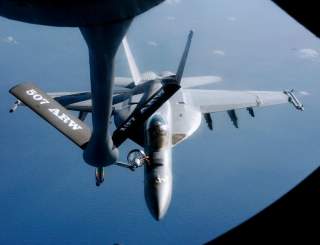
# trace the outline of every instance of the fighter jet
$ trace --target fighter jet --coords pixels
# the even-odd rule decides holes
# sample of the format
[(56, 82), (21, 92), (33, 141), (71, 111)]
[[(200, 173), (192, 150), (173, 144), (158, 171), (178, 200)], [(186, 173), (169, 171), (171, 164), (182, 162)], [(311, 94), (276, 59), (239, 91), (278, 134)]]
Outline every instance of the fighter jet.
[[(153, 217), (158, 220), (164, 217), (170, 204), (172, 195), (172, 148), (190, 137), (199, 127), (203, 117), (211, 131), (213, 127), (212, 113), (226, 111), (235, 127), (239, 127), (236, 110), (245, 109), (254, 118), (254, 108), (287, 103), (293, 104), (296, 109), (303, 111), (304, 107), (292, 91), (236, 91), (200, 89), (195, 87), (215, 82), (215, 78), (211, 76), (183, 77), (185, 67), (194, 31), (190, 31), (176, 74), (168, 71), (158, 74), (150, 72), (141, 74), (135, 61), (126, 38), (122, 42), (128, 62), (132, 78), (116, 78), (115, 87), (113, 91), (112, 104), (112, 115), (116, 128), (112, 135), (112, 142), (118, 149), (122, 143), (129, 139), (135, 142), (139, 147), (130, 151), (127, 156), (127, 161), (115, 161), (106, 165), (102, 163), (99, 165), (88, 163), (96, 168), (96, 185), (99, 186), (104, 181), (103, 166), (116, 165), (133, 171), (138, 168), (144, 166), (144, 190), (146, 203)], [(91, 131), (83, 122), (87, 114), (93, 111), (91, 96), (91, 92), (60, 92), (47, 94), (32, 84), (24, 83), (14, 87), (9, 91), (18, 99), (11, 111), (17, 110), (18, 105), (26, 105), (36, 112), (81, 148), (86, 150), (86, 145), (90, 139)], [(78, 118), (72, 115), (68, 110), (79, 112)], [(95, 145), (100, 152), (100, 145)]]

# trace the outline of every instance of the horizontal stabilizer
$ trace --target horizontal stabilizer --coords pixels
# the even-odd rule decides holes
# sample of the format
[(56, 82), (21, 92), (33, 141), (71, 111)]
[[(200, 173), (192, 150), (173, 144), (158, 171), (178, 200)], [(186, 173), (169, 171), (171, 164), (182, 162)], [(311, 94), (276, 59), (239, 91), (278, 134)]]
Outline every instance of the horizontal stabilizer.
[(67, 137), (73, 142), (80, 147), (84, 148), (85, 144), (89, 141), (91, 134), (90, 128), (77, 118), (69, 113), (64, 107), (44, 92), (39, 89), (35, 85), (26, 83), (27, 84), (20, 84), (10, 89), (10, 93), (12, 94), (25, 105), (30, 108), (54, 127)]

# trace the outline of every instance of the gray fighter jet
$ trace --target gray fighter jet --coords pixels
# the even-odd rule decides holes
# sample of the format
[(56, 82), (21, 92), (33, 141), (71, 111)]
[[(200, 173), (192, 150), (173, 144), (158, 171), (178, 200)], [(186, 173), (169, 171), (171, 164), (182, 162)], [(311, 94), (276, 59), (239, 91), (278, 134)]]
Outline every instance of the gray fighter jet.
[[(134, 149), (127, 154), (127, 162), (114, 161), (107, 164), (102, 162), (100, 165), (88, 163), (96, 168), (96, 183), (98, 187), (103, 181), (103, 167), (114, 164), (132, 170), (144, 166), (145, 173), (144, 190), (147, 205), (153, 217), (158, 220), (164, 216), (170, 204), (172, 193), (172, 148), (189, 137), (199, 128), (203, 117), (211, 131), (213, 128), (212, 113), (226, 111), (234, 125), (238, 129), (238, 118), (235, 110), (246, 109), (251, 116), (255, 116), (253, 108), (286, 103), (292, 103), (297, 110), (304, 110), (303, 106), (292, 91), (235, 91), (198, 89), (194, 87), (216, 82), (216, 78), (212, 76), (183, 77), (183, 73), (194, 32), (190, 31), (188, 38), (181, 60), (176, 73), (168, 72), (157, 74), (150, 72), (140, 74), (130, 49), (126, 37), (122, 42), (131, 72), (132, 78), (116, 78), (112, 99), (112, 114), (116, 128), (112, 135), (113, 144), (117, 149), (125, 140), (130, 139), (143, 149)], [(91, 135), (91, 130), (83, 123), (87, 114), (92, 112), (91, 92), (71, 92), (45, 93), (32, 84), (20, 84), (9, 90), (18, 99), (11, 111), (15, 111), (19, 105), (25, 105), (29, 107), (50, 123), (80, 147), (85, 150)], [(77, 119), (68, 110), (80, 112)], [(102, 150), (99, 145), (95, 145), (99, 151)]]

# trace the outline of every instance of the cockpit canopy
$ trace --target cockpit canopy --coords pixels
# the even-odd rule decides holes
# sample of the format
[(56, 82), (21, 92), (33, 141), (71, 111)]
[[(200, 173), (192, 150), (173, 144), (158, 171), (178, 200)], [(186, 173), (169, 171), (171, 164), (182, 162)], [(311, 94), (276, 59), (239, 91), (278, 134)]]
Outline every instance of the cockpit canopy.
[(156, 115), (152, 117), (148, 123), (147, 130), (147, 135), (149, 146), (153, 148), (154, 149), (160, 149), (166, 147), (169, 143), (169, 133), (168, 126), (164, 119), (159, 115)]

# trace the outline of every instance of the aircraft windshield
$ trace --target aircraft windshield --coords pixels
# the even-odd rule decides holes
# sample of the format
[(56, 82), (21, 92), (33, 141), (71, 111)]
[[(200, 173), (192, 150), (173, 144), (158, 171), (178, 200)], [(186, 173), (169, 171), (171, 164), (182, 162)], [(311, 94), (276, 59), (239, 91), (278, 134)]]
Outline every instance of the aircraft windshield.
[(167, 146), (169, 142), (168, 143), (169, 136), (168, 127), (164, 120), (160, 117), (155, 117), (153, 118), (152, 118), (149, 124), (148, 131), (149, 145), (154, 149), (158, 149), (163, 148)]

